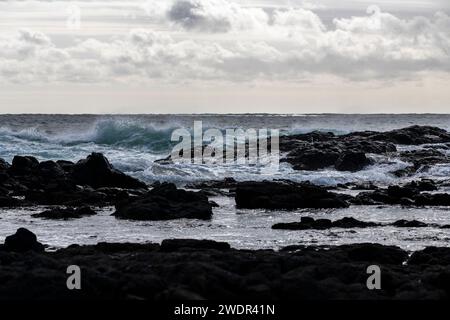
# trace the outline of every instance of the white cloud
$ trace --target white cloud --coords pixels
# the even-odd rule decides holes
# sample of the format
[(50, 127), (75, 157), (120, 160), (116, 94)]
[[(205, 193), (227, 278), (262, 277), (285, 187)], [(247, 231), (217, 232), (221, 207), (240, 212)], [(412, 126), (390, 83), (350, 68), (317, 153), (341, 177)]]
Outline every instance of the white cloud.
[(269, 11), (258, 8), (241, 6), (234, 2), (222, 0), (179, 0), (173, 5), (156, 5), (154, 1), (145, 9), (161, 21), (161, 31), (145, 28), (131, 30), (127, 35), (108, 39), (99, 38), (81, 39), (72, 45), (60, 46), (48, 35), (27, 30), (0, 36), (0, 83), (58, 83), (71, 82), (122, 83), (156, 81), (160, 83), (229, 82), (282, 81), (287, 82), (306, 81), (313, 76), (328, 75), (359, 81), (378, 79), (410, 79), (424, 72), (450, 72), (450, 17), (442, 11), (429, 18), (421, 17), (402, 19), (373, 6), (369, 8), (367, 15), (334, 19), (332, 27), (325, 25), (317, 13), (303, 8), (278, 9)]

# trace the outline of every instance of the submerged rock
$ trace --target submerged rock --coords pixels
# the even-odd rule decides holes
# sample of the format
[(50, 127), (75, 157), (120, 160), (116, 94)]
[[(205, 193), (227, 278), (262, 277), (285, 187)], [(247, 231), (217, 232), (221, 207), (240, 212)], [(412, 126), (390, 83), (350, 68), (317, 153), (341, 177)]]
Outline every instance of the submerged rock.
[(81, 218), (85, 216), (87, 216), (96, 215), (97, 213), (89, 207), (81, 207), (79, 208), (57, 208), (45, 211), (37, 214), (33, 214), (32, 216), (34, 217), (52, 219), (74, 219)]
[(199, 192), (195, 192), (178, 189), (174, 184), (164, 183), (155, 187), (147, 193), (138, 197), (131, 197), (116, 204), (116, 210), (113, 215), (118, 218), (136, 220), (167, 220), (184, 218), (193, 219), (210, 219), (212, 216), (212, 206), (205, 195)]

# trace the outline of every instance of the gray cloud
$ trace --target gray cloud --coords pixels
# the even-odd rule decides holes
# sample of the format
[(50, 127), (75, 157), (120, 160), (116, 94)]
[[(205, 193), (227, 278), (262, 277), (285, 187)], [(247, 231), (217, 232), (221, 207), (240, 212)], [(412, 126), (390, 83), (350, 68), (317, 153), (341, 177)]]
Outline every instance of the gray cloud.
[(169, 9), (168, 16), (170, 20), (181, 25), (187, 29), (197, 29), (205, 31), (218, 32), (228, 32), (231, 28), (231, 23), (224, 17), (215, 17), (207, 14), (204, 10), (202, 3), (195, 1), (186, 1), (178, 1)]

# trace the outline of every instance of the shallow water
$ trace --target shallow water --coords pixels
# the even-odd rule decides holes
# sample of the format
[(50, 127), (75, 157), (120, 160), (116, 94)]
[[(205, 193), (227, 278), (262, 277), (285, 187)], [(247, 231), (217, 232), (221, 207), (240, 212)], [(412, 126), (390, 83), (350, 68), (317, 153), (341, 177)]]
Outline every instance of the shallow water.
[(44, 208), (39, 208), (3, 211), (0, 215), (0, 241), (20, 227), (25, 227), (33, 231), (41, 242), (49, 245), (50, 249), (65, 247), (71, 244), (95, 244), (99, 242), (158, 242), (168, 238), (180, 238), (209, 239), (229, 242), (234, 248), (253, 249), (277, 249), (289, 245), (337, 245), (368, 242), (373, 242), (389, 245), (396, 245), (411, 251), (422, 249), (427, 246), (450, 247), (450, 229), (428, 228), (405, 228), (385, 227), (367, 228), (293, 231), (279, 230), (272, 230), (271, 227), (274, 223), (299, 221), (302, 216), (335, 220), (349, 215), (359, 220), (389, 223), (401, 219), (416, 220), (443, 225), (449, 223), (449, 208), (403, 208), (399, 206), (355, 206), (347, 209), (279, 211), (259, 210), (236, 210), (234, 198), (224, 197), (211, 197), (221, 206), (213, 209), (214, 213), (211, 221), (190, 220), (184, 219), (179, 220), (150, 222), (121, 220), (111, 216), (113, 208), (101, 209), (98, 215), (79, 219), (62, 221), (33, 218), (31, 214), (41, 212)]

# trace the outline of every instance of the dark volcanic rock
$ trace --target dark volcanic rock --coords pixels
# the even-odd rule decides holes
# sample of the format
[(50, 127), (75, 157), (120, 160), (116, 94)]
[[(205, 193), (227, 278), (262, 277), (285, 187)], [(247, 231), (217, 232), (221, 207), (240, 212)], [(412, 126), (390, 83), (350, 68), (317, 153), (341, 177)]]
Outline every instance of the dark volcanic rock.
[(354, 261), (358, 261), (377, 262), (389, 264), (400, 264), (407, 260), (408, 254), (404, 251), (397, 247), (389, 246), (385, 246), (378, 244), (357, 244), (353, 245), (347, 245), (342, 247), (348, 249), (347, 253), (349, 258)]
[(352, 204), (361, 205), (379, 205), (383, 204), (392, 205), (421, 206), (450, 206), (450, 194), (440, 193), (424, 193), (425, 190), (429, 191), (436, 190), (437, 186), (433, 181), (425, 179), (420, 181), (414, 181), (403, 186), (391, 186), (386, 189), (379, 189), (372, 192), (361, 192), (355, 197), (349, 200)]
[[(282, 136), (280, 140), (280, 150), (287, 154), (283, 160), (291, 164), (295, 170), (315, 170), (335, 166), (338, 170), (353, 171), (361, 170), (370, 163), (365, 154), (369, 153), (378, 154), (393, 153), (397, 151), (395, 144), (412, 145), (417, 145), (435, 143), (448, 143), (450, 139), (450, 134), (443, 129), (426, 126), (414, 126), (406, 128), (385, 132), (355, 132), (345, 135), (337, 136), (332, 133), (316, 132), (298, 135)], [(413, 171), (417, 171), (421, 165), (445, 162), (450, 162), (447, 157), (438, 151), (430, 149), (402, 152), (399, 157), (405, 161), (412, 162), (417, 166)], [(395, 172), (399, 175), (407, 174), (407, 172)], [(353, 156), (341, 156), (346, 154)]]
[(280, 150), (287, 155), (281, 160), (291, 164), (295, 170), (314, 170), (323, 169), (329, 167), (335, 167), (340, 170), (349, 171), (355, 171), (360, 170), (372, 162), (364, 155), (367, 153), (382, 154), (396, 151), (395, 145), (388, 143), (370, 140), (365, 137), (337, 136), (331, 133), (326, 133), (314, 132), (314, 133), (303, 135), (282, 136), (280, 140)]
[(417, 251), (413, 253), (408, 261), (408, 264), (413, 265), (437, 265), (450, 266), (450, 248), (428, 247), (421, 251)]
[(33, 214), (32, 216), (34, 217), (52, 219), (74, 219), (81, 218), (85, 216), (87, 216), (96, 215), (97, 213), (89, 207), (81, 207), (79, 208), (57, 208), (45, 211), (37, 214)]
[(325, 188), (313, 185), (309, 183), (300, 183), (276, 182), (265, 181), (261, 182), (243, 182), (238, 184), (236, 188), (236, 194), (235, 198), (237, 207), (251, 209), (259, 208), (272, 209), (286, 209), (309, 208), (345, 208), (349, 206), (347, 202), (348, 196), (327, 191)]
[(297, 230), (307, 230), (311, 229), (316, 230), (323, 230), (333, 228), (363, 228), (379, 226), (381, 225), (376, 223), (370, 222), (365, 222), (349, 217), (345, 217), (341, 219), (334, 221), (327, 219), (315, 219), (308, 217), (302, 217), (300, 222), (288, 223), (281, 223), (273, 225), (271, 229)]
[(406, 220), (399, 220), (391, 224), (393, 226), (403, 228), (415, 228), (426, 227), (429, 225), (425, 223), (415, 220), (410, 221)]
[(10, 168), (10, 170), (16, 173), (28, 173), (33, 170), (37, 168), (39, 166), (39, 162), (35, 157), (29, 156), (15, 156), (13, 159), (12, 164)]
[(86, 158), (88, 159), (81, 160), (74, 166), (72, 175), (76, 183), (82, 185), (88, 185), (94, 188), (107, 187), (115, 187), (133, 189), (146, 188), (146, 184), (115, 169), (103, 155), (99, 153), (93, 153)]
[[(35, 300), (123, 300), (134, 299), (155, 301), (169, 299), (179, 299), (242, 300), (289, 301), (327, 299), (401, 299), (449, 298), (448, 282), (440, 281), (448, 268), (449, 249), (426, 249), (413, 255), (408, 264), (403, 264), (408, 258), (408, 253), (398, 248), (372, 244), (359, 244), (334, 247), (298, 247), (295, 251), (249, 250), (230, 249), (224, 245), (190, 239), (188, 247), (183, 247), (182, 243), (167, 247), (170, 241), (161, 246), (154, 244), (100, 244), (92, 246), (73, 246), (53, 252), (22, 254), (0, 251), (0, 277), (2, 281), (0, 288), (0, 300), (10, 299)], [(67, 290), (66, 283), (67, 278), (66, 267), (75, 263), (83, 270), (82, 290)], [(382, 266), (382, 290), (368, 290), (366, 284), (368, 276), (366, 271), (368, 266), (373, 264)]]
[(450, 194), (446, 194), (442, 193), (436, 194), (422, 193), (415, 198), (415, 204), (419, 206), (450, 206)]
[(365, 167), (373, 163), (368, 157), (366, 157), (365, 153), (359, 152), (346, 152), (338, 158), (335, 164), (335, 168), (339, 171), (350, 171), (354, 172), (362, 170)]
[(128, 199), (118, 203), (114, 215), (118, 218), (137, 220), (165, 220), (185, 218), (194, 219), (210, 219), (212, 215), (212, 206), (209, 202), (207, 197), (201, 193), (177, 189), (175, 184), (163, 183), (142, 196)]
[[(296, 230), (322, 230), (334, 228), (341, 228), (345, 229), (350, 228), (366, 228), (371, 227), (392, 226), (402, 228), (418, 228), (432, 226), (437, 226), (435, 225), (431, 225), (415, 220), (407, 221), (409, 220), (398, 220), (393, 223), (385, 224), (372, 222), (368, 222), (360, 221), (351, 217), (345, 217), (341, 219), (334, 221), (327, 219), (315, 219), (308, 217), (302, 217), (300, 222), (286, 223), (281, 223), (273, 225), (271, 229)], [(441, 226), (441, 228), (445, 228), (447, 226)]]
[(430, 150), (426, 149), (424, 150), (419, 150), (405, 151), (400, 153), (400, 159), (407, 162), (411, 162), (416, 171), (422, 167), (428, 165), (432, 165), (440, 163), (450, 163), (450, 157), (439, 151), (435, 150)]
[[(47, 161), (39, 162), (36, 158), (29, 156), (15, 156), (11, 166), (4, 161), (0, 162), (0, 207), (10, 207), (36, 205), (54, 205), (77, 206), (93, 205), (98, 206), (111, 205), (122, 198), (124, 193), (138, 194), (148, 189), (145, 184), (113, 168), (103, 155), (94, 153), (84, 160), (79, 161), (76, 165), (68, 161)], [(126, 191), (118, 188), (126, 188)]]
[(10, 168), (10, 164), (4, 160), (5, 159), (0, 158), (0, 172), (8, 170)]
[(410, 127), (384, 132), (357, 132), (351, 133), (346, 136), (357, 137), (362, 137), (376, 141), (383, 141), (403, 145), (413, 145), (430, 144), (450, 142), (450, 134), (446, 130), (435, 127), (414, 125)]
[(0, 208), (3, 207), (7, 207), (5, 208), (12, 207), (16, 207), (22, 204), (22, 201), (19, 200), (15, 198), (5, 195), (0, 195)]
[(161, 246), (161, 251), (170, 252), (177, 251), (181, 249), (186, 249), (186, 248), (199, 250), (200, 249), (211, 249), (215, 250), (222, 251), (230, 250), (230, 245), (225, 242), (218, 242), (210, 240), (203, 240), (181, 239), (167, 239), (162, 241)]
[(44, 251), (44, 246), (38, 242), (35, 234), (28, 230), (24, 228), (19, 228), (14, 235), (7, 236), (4, 243), (3, 248), (6, 251), (22, 252), (31, 251)]

